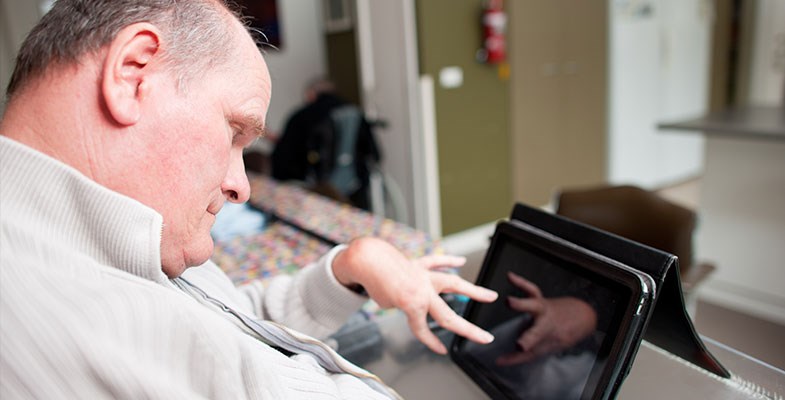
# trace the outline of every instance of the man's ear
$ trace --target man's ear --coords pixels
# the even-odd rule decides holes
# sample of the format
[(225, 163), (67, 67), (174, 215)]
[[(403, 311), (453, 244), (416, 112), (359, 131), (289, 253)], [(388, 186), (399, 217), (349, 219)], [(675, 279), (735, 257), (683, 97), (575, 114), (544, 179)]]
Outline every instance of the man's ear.
[(102, 72), (102, 95), (110, 115), (117, 124), (126, 126), (135, 124), (141, 117), (141, 102), (149, 90), (149, 81), (148, 77), (151, 71), (150, 64), (159, 53), (160, 33), (156, 27), (148, 23), (135, 23), (124, 28), (116, 35), (114, 40), (109, 45)]

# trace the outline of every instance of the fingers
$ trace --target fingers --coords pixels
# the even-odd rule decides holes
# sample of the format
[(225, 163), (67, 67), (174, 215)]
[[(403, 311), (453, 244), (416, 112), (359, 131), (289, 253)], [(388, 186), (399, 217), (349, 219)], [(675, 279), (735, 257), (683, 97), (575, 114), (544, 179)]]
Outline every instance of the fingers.
[(520, 351), (526, 352), (530, 352), (539, 354), (543, 348), (543, 342), (547, 333), (541, 329), (537, 329), (537, 327), (532, 327), (519, 337), (516, 343)]
[(532, 314), (536, 316), (541, 314), (544, 308), (544, 305), (542, 301), (538, 299), (526, 298), (520, 298), (511, 296), (507, 296), (507, 303), (513, 310), (521, 312), (527, 312)]
[(527, 280), (519, 275), (512, 272), (508, 271), (508, 278), (512, 284), (528, 293), (531, 297), (541, 298), (542, 294), (539, 288), (533, 283)]
[(442, 268), (455, 268), (463, 266), (466, 262), (466, 258), (464, 257), (449, 255), (443, 255), (435, 254), (421, 257), (415, 260), (418, 264), (427, 269)]
[[(430, 306), (429, 313), (436, 323), (443, 328), (478, 343), (485, 344), (492, 342), (495, 338), (490, 333), (467, 321), (453, 311), (438, 295), (434, 294)], [(407, 319), (414, 336), (434, 352), (440, 354), (446, 354), (447, 350), (443, 343), (431, 330), (428, 326), (425, 311), (417, 309), (411, 309), (407, 310), (403, 310), (407, 315)]]
[(407, 315), (407, 319), (411, 330), (415, 337), (433, 352), (444, 355), (448, 352), (444, 345), (428, 326), (425, 313), (411, 310), (404, 310)]
[(494, 339), (493, 335), (466, 320), (454, 312), (438, 295), (434, 295), (431, 303), (430, 314), (433, 319), (443, 328), (477, 343), (486, 344), (492, 342)]
[(440, 273), (433, 272), (430, 276), (432, 285), (437, 293), (452, 293), (465, 295), (474, 300), (482, 302), (494, 302), (498, 297), (498, 293), (490, 289), (475, 285), (454, 274)]

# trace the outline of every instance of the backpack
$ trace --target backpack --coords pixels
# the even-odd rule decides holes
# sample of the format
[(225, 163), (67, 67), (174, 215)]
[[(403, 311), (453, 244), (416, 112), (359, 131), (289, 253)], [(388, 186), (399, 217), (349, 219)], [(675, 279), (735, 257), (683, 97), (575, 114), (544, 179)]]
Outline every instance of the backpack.
[(355, 206), (366, 209), (368, 208), (369, 173), (371, 166), (379, 161), (380, 155), (369, 125), (360, 109), (356, 106), (347, 104), (332, 109), (328, 116), (312, 127), (306, 138), (307, 158), (307, 180), (317, 184), (327, 185), (352, 202)]

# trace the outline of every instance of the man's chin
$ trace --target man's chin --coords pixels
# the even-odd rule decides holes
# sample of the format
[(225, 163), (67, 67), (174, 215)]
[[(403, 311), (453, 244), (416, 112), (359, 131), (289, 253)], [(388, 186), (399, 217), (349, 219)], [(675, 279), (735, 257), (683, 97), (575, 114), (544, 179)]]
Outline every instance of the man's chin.
[(166, 276), (170, 279), (179, 277), (188, 267), (187, 265), (181, 264), (177, 266), (173, 266), (164, 264), (162, 266), (162, 270)]
[(180, 276), (188, 267), (199, 266), (207, 262), (212, 256), (214, 248), (214, 244), (211, 237), (204, 244), (195, 249), (190, 249), (192, 251), (184, 250), (179, 260), (170, 260), (174, 262), (167, 262), (166, 260), (162, 260), (162, 271), (171, 279)]

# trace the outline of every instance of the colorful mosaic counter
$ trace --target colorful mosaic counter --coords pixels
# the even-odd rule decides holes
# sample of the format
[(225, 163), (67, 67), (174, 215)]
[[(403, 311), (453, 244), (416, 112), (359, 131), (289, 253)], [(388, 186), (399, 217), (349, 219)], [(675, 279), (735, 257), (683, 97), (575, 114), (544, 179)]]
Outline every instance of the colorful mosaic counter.
[(249, 280), (270, 277), (280, 272), (291, 273), (317, 259), (332, 247), (320, 237), (336, 243), (344, 243), (361, 236), (375, 236), (389, 241), (409, 257), (417, 257), (428, 254), (441, 252), (438, 242), (430, 238), (427, 234), (402, 224), (310, 192), (298, 186), (276, 182), (265, 176), (250, 176), (251, 188), (251, 205), (286, 222), (271, 222), (260, 234), (238, 237), (224, 242), (216, 241), (213, 259), (237, 285)]
[(251, 204), (256, 207), (287, 221), (304, 230), (309, 231), (337, 243), (344, 243), (361, 236), (375, 236), (389, 241), (410, 257), (418, 257), (435, 251), (438, 244), (425, 233), (391, 220), (310, 192), (305, 189), (295, 185), (280, 183), (266, 177), (260, 176), (251, 178)]

